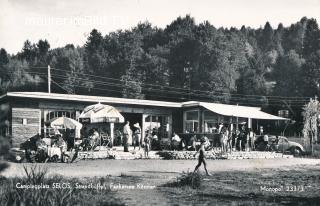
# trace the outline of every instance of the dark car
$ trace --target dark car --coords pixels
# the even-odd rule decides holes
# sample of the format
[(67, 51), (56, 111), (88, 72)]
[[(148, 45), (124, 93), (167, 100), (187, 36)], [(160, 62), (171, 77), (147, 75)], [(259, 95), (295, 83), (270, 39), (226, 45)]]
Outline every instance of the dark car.
[(11, 148), (9, 151), (9, 156), (11, 157), (7, 158), (11, 161), (18, 162), (20, 163), (26, 161), (26, 157), (25, 150), (23, 150), (19, 148)]
[(304, 147), (300, 144), (296, 142), (290, 141), (285, 137), (283, 136), (267, 135), (268, 137), (268, 142), (264, 141), (265, 139), (264, 135), (258, 135), (256, 138), (255, 142), (255, 146), (256, 150), (261, 151), (273, 151), (292, 154), (296, 156), (299, 156), (306, 152), (305, 151)]

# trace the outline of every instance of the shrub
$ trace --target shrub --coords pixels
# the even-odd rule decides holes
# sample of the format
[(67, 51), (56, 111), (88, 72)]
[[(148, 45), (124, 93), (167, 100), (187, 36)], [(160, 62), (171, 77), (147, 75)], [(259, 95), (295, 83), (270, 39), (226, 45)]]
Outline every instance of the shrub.
[[(0, 160), (6, 155), (8, 154), (10, 147), (10, 143), (8, 139), (9, 138), (7, 138), (0, 136)], [(0, 173), (6, 169), (8, 166), (9, 168), (9, 164), (0, 161)]]
[(199, 173), (195, 173), (191, 172), (187, 171), (189, 172), (184, 172), (173, 182), (168, 183), (162, 186), (173, 187), (183, 187), (187, 186), (192, 188), (195, 189), (200, 188), (200, 187), (202, 183), (203, 178), (202, 177)]

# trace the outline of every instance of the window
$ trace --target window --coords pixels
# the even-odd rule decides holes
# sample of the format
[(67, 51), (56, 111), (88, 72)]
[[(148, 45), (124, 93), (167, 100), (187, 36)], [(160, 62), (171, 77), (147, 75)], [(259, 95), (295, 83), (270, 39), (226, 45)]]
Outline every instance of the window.
[(27, 119), (25, 118), (22, 119), (22, 124), (25, 125), (27, 125)]
[(185, 132), (188, 133), (195, 132), (199, 132), (199, 111), (197, 110), (193, 110), (195, 111), (186, 111), (185, 114)]
[(289, 110), (278, 110), (278, 116), (286, 118), (289, 118)]
[(217, 128), (217, 124), (219, 123), (219, 116), (210, 111), (204, 111), (203, 114), (204, 131), (206, 133), (214, 133)]
[(49, 112), (47, 115), (47, 118), (45, 119), (49, 120), (60, 117), (66, 117), (70, 118), (75, 119), (75, 116), (76, 118), (75, 112), (67, 111), (51, 111), (53, 112)]
[(149, 115), (145, 117), (144, 126), (143, 124), (145, 136), (146, 135), (148, 131), (158, 136), (159, 139), (169, 137), (170, 128), (169, 123), (169, 116), (161, 115)]

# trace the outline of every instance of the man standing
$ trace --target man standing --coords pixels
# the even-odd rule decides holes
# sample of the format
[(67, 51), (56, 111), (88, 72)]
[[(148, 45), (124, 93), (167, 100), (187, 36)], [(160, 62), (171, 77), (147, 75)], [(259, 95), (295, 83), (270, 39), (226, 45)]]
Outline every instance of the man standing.
[(131, 122), (127, 121), (123, 129), (123, 140), (124, 152), (129, 152), (128, 147), (128, 142), (129, 136), (131, 132), (130, 125), (130, 123)]

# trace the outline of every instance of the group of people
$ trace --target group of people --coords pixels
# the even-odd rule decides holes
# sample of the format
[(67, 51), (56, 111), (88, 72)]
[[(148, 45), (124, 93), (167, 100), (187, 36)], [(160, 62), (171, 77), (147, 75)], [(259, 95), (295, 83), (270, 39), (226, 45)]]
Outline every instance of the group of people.
[(67, 129), (63, 131), (60, 131), (55, 127), (53, 136), (41, 138), (39, 134), (29, 139), (21, 145), (21, 148), (25, 150), (26, 157), (29, 162), (44, 162), (51, 161), (55, 162), (60, 160), (63, 162), (66, 156), (70, 157), (65, 153), (68, 151), (73, 151), (74, 147), (74, 131)]
[(148, 157), (150, 148), (151, 141), (152, 137), (150, 131), (147, 131), (147, 133), (145, 137), (142, 136), (141, 128), (138, 122), (133, 125), (134, 127), (134, 131), (131, 130), (129, 121), (126, 121), (126, 123), (123, 129), (123, 140), (124, 152), (129, 152), (129, 145), (131, 145), (131, 141), (135, 151), (136, 147), (140, 150), (142, 146), (144, 148), (145, 156), (146, 157)]
[(243, 151), (250, 151), (255, 150), (255, 144), (254, 144), (256, 136), (252, 129), (248, 128), (244, 125), (243, 125), (238, 129), (239, 128), (234, 128), (233, 125), (228, 125), (220, 124), (218, 129), (219, 141), (220, 146), (222, 151), (226, 152), (234, 150)]

